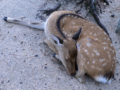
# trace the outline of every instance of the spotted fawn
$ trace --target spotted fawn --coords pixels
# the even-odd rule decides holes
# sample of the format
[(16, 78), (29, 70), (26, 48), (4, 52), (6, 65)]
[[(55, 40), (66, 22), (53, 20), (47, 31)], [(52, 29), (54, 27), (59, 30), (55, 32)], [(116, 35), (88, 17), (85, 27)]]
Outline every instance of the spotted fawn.
[[(49, 48), (55, 52), (55, 58), (59, 59), (63, 64), (67, 70), (69, 74), (76, 77), (80, 82), (84, 82), (85, 81), (84, 78), (85, 74), (87, 74), (97, 81), (103, 83), (109, 83), (113, 80), (114, 76), (116, 60), (116, 53), (114, 48), (109, 37), (103, 29), (102, 29), (97, 25), (87, 20), (75, 13), (70, 11), (55, 11), (57, 12), (53, 12), (46, 21), (46, 22), (41, 23), (37, 23), (27, 22), (8, 17), (4, 17), (4, 20), (8, 22), (15, 23), (28, 26), (32, 28), (36, 28), (42, 30), (44, 30), (46, 37), (45, 42), (49, 47)], [(77, 65), (78, 70), (75, 68)]]

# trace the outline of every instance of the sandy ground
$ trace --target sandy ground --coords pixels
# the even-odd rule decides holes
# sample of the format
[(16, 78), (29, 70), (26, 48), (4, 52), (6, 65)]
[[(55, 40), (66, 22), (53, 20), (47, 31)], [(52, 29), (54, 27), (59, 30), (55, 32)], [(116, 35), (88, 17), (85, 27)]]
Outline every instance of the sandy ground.
[[(117, 23), (120, 17), (120, 0), (113, 0), (110, 4), (110, 6), (106, 6), (103, 13), (99, 15), (100, 18), (102, 22), (107, 28), (113, 41), (113, 44), (116, 50), (117, 54), (117, 61), (115, 75), (115, 79), (110, 85), (97, 83), (89, 77), (86, 77), (86, 83), (84, 84), (79, 83), (75, 78), (70, 76), (65, 69), (62, 64), (55, 62), (50, 59), (52, 56), (53, 52), (49, 49), (47, 45), (43, 43), (44, 33), (43, 31), (40, 31), (26, 27), (18, 25), (7, 23), (2, 20), (3, 17), (6, 16), (12, 17), (25, 20), (28, 21), (28, 20), (33, 21), (40, 21), (39, 16), (42, 14), (38, 11), (40, 8), (45, 9), (49, 7), (52, 7), (57, 3), (56, 0), (0, 0), (0, 90), (120, 90), (120, 35), (117, 35), (114, 33), (116, 28)], [(61, 0), (62, 5), (60, 9), (58, 10), (69, 10), (73, 11), (78, 9), (81, 7), (75, 5), (75, 1), (67, 2), (63, 0)], [(80, 13), (84, 18), (86, 14), (86, 12), (83, 8)], [(87, 19), (91, 20), (91, 21), (95, 22), (91, 15), (89, 14), (88, 13)], [(47, 18), (47, 16), (43, 15), (43, 18)], [(116, 15), (114, 16), (116, 17), (111, 17), (112, 14)]]

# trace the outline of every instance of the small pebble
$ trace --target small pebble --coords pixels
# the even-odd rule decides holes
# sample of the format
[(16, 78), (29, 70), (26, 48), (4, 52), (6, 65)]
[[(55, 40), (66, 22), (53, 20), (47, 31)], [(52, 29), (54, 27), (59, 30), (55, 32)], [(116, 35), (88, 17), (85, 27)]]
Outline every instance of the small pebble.
[(10, 80), (7, 81), (10, 82)]
[(22, 61), (25, 62), (26, 62), (26, 60)]
[(38, 55), (35, 55), (35, 57), (38, 57)]
[(26, 36), (26, 34), (22, 34), (25, 36)]
[(23, 44), (23, 41), (19, 42), (22, 44)]
[(57, 79), (60, 80), (60, 78)]
[(116, 15), (112, 14), (111, 17), (114, 17)]
[(1, 81), (1, 84), (4, 84), (4, 81)]
[(47, 66), (45, 66), (44, 69), (47, 69)]
[(112, 1), (109, 2), (112, 3)]
[(22, 82), (19, 83), (22, 84)]

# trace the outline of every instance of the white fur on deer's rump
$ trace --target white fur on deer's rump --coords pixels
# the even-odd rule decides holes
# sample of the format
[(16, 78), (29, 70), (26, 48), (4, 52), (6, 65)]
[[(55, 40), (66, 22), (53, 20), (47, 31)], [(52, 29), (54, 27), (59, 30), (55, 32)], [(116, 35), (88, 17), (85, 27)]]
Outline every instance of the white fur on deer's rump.
[(109, 80), (105, 77), (101, 75), (97, 76), (96, 75), (94, 79), (98, 82), (102, 83), (106, 83), (110, 84), (113, 79), (114, 78), (109, 79)]

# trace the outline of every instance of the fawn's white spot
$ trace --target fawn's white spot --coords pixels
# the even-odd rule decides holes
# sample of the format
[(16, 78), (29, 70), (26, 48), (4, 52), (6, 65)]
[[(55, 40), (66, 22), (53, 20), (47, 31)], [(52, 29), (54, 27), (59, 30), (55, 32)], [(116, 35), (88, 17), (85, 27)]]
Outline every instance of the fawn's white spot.
[(116, 57), (113, 57), (114, 60), (116, 60)]
[(89, 33), (92, 34), (92, 32)]
[(69, 37), (70, 37), (73, 35), (71, 34), (66, 35)]
[(93, 28), (92, 26), (91, 28)]
[(109, 54), (109, 51), (107, 51), (107, 54)]
[(103, 38), (106, 40), (106, 37)]
[(64, 18), (63, 21), (64, 24), (66, 19), (66, 18)]
[(92, 55), (93, 56), (94, 56), (93, 52)]
[(110, 44), (111, 47), (114, 47), (112, 46), (114, 45)]
[(104, 31), (103, 33), (106, 35), (106, 33)]
[(109, 47), (103, 47), (104, 51), (105, 50)]
[(105, 63), (103, 64), (102, 65), (102, 66), (106, 66), (106, 63)]
[(93, 52), (97, 52), (97, 50), (93, 50)]
[(111, 60), (111, 56), (109, 55), (108, 56)]
[(64, 31), (62, 32), (66, 35), (68, 33)]
[(86, 49), (83, 51), (85, 51), (87, 55), (89, 55), (88, 51)]
[(86, 39), (89, 41), (91, 41), (91, 39), (89, 38)]
[(92, 45), (89, 43), (87, 43), (87, 46), (90, 47)]
[(91, 62), (94, 64), (95, 62), (96, 61)]
[(86, 35), (86, 33), (83, 34)]
[(98, 55), (100, 55), (98, 51), (97, 50), (93, 50), (94, 53), (95, 51), (96, 55), (100, 56)]
[(89, 64), (89, 62), (86, 63)]
[(110, 40), (110, 38), (107, 39)]
[(99, 68), (95, 68), (100, 71), (103, 69)]
[(75, 24), (75, 22), (72, 22), (72, 24)]
[(88, 52), (86, 49), (83, 51)]
[(106, 59), (99, 59), (100, 62), (102, 62)]
[(96, 54), (98, 57), (100, 55), (97, 51)]
[(104, 44), (108, 44), (105, 42), (101, 43)]

